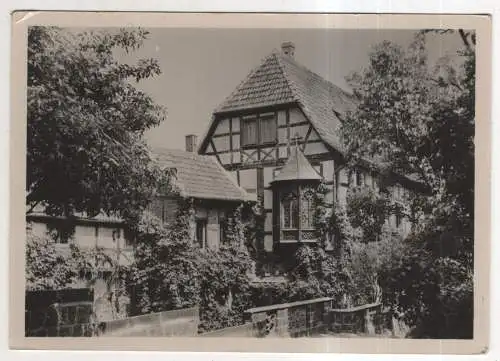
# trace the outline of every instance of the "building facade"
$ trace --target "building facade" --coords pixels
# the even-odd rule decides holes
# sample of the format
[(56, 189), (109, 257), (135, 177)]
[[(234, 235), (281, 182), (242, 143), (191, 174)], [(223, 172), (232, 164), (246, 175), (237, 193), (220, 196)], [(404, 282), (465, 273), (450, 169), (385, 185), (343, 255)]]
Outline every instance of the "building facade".
[[(126, 226), (121, 219), (104, 215), (99, 215), (91, 218), (80, 215), (69, 220), (63, 217), (48, 216), (39, 210), (26, 215), (27, 231), (36, 237), (49, 239), (54, 243), (58, 252), (62, 255), (70, 256), (70, 244), (78, 245), (81, 250), (101, 249), (103, 253), (117, 264), (123, 266), (131, 265), (133, 258), (134, 239), (128, 231)], [(113, 276), (115, 271), (114, 266), (105, 261), (101, 264), (96, 264), (96, 276), (83, 275), (67, 288), (92, 288), (94, 297), (93, 310), (98, 321), (107, 321), (125, 316), (127, 312), (127, 300), (121, 302), (119, 307), (116, 306), (116, 297), (123, 297), (116, 294), (119, 281)]]
[(228, 215), (244, 202), (256, 202), (255, 195), (250, 194), (237, 184), (236, 179), (221, 166), (215, 157), (196, 154), (196, 136), (189, 134), (186, 138), (186, 151), (170, 149), (155, 149), (156, 160), (160, 166), (166, 169), (174, 170), (172, 191), (158, 197), (150, 206), (150, 211), (156, 216), (167, 226), (175, 221), (181, 203), (187, 199), (192, 200), (193, 213), (190, 219), (191, 238), (195, 244), (202, 248), (218, 249), (225, 241), (225, 225)]
[[(149, 210), (167, 226), (175, 220), (182, 200), (191, 199), (194, 210), (190, 223), (192, 242), (202, 248), (216, 249), (225, 242), (225, 224), (228, 214), (244, 202), (255, 202), (255, 196), (247, 193), (217, 161), (214, 157), (196, 154), (196, 136), (187, 136), (186, 141), (186, 151), (179, 150), (159, 149), (155, 152), (155, 159), (162, 168), (176, 171), (173, 181), (175, 191), (160, 195), (151, 204)], [(37, 237), (50, 239), (61, 254), (70, 254), (70, 244), (75, 244), (84, 250), (99, 248), (108, 256), (122, 266), (130, 265), (133, 261), (135, 241), (127, 226), (122, 219), (101, 214), (92, 218), (79, 215), (69, 220), (67, 218), (50, 216), (38, 209), (26, 215), (27, 231)], [(91, 287), (94, 291), (94, 310), (99, 321), (106, 321), (120, 317), (112, 306), (111, 298), (117, 287), (109, 280), (114, 270), (109, 265), (101, 265), (99, 269), (99, 276), (90, 282), (83, 278), (70, 285), (71, 288)]]
[[(215, 156), (221, 165), (237, 179), (238, 185), (259, 198), (263, 205), (265, 214), (263, 247), (265, 252), (274, 253), (303, 243), (316, 241), (311, 212), (313, 189), (320, 180), (329, 188), (326, 197), (328, 205), (345, 204), (349, 188), (357, 187), (369, 187), (375, 190), (379, 189), (379, 176), (373, 167), (361, 165), (355, 168), (347, 167), (340, 131), (341, 122), (346, 113), (355, 109), (358, 103), (353, 96), (300, 64), (295, 58), (295, 46), (291, 43), (283, 43), (280, 51), (274, 50), (260, 62), (213, 113), (207, 132), (198, 149), (200, 154)], [(395, 174), (389, 187), (394, 199), (404, 201), (405, 197), (417, 184), (414, 180)], [(393, 214), (387, 221), (394, 229), (404, 235), (410, 231), (410, 222), (399, 214)]]

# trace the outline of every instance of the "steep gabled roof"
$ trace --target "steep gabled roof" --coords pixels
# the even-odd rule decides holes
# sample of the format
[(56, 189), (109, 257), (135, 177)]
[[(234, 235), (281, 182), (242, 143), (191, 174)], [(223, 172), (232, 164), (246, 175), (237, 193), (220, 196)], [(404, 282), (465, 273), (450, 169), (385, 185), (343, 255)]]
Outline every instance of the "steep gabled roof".
[(297, 103), (311, 122), (325, 143), (342, 152), (342, 143), (339, 137), (340, 115), (355, 109), (356, 102), (352, 95), (301, 65), (290, 56), (286, 55), (279, 51), (275, 50), (264, 59), (260, 65), (250, 72), (230, 96), (215, 110), (213, 114), (218, 114), (246, 109), (256, 108), (274, 105)]
[(246, 192), (243, 188), (239, 187), (236, 181), (219, 163), (215, 157), (200, 155), (190, 152), (179, 150), (155, 148), (153, 152), (156, 159), (163, 168), (176, 168), (176, 176), (175, 185), (179, 190), (181, 196), (202, 199), (236, 201), (245, 201), (255, 200), (254, 196)]
[(312, 166), (303, 153), (295, 146), (295, 152), (292, 153), (285, 164), (281, 170), (276, 176), (272, 182), (273, 183), (282, 181), (297, 180), (321, 180), (322, 178), (316, 171)]
[[(208, 143), (209, 137), (214, 128), (217, 117), (226, 113), (265, 107), (275, 105), (298, 104), (321, 138), (326, 144), (344, 155), (346, 151), (340, 133), (341, 119), (347, 112), (355, 110), (359, 101), (352, 95), (299, 63), (293, 57), (275, 49), (261, 61), (260, 65), (253, 69), (213, 113), (208, 129), (203, 138), (198, 150), (203, 151)], [(363, 160), (368, 166), (381, 167), (381, 160), (377, 157), (371, 157)], [(419, 182), (414, 176), (402, 176), (413, 182)]]
[(271, 54), (262, 60), (260, 65), (253, 69), (247, 76), (213, 113), (221, 113), (231, 111), (282, 104), (286, 104), (294, 102), (297, 100), (283, 71), (277, 51), (273, 51)]

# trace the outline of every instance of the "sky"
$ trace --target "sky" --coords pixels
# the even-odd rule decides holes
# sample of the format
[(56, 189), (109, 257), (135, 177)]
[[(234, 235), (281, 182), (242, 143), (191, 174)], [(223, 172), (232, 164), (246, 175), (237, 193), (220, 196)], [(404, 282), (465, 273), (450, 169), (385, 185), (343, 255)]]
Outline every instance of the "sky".
[[(354, 71), (362, 70), (368, 63), (369, 52), (373, 46), (384, 40), (392, 41), (404, 47), (408, 46), (415, 33), (410, 30), (362, 30), (320, 29), (191, 29), (154, 28), (149, 30), (150, 34), (143, 47), (125, 61), (132, 61), (138, 58), (156, 58), (163, 73), (159, 76), (148, 79), (139, 84), (139, 88), (146, 92), (158, 103), (167, 108), (167, 119), (159, 126), (148, 131), (145, 137), (150, 146), (183, 149), (185, 145), (185, 134), (197, 134), (199, 142), (206, 132), (212, 112), (237, 86), (253, 68), (257, 66), (274, 49), (279, 49), (284, 40), (295, 43), (295, 59), (303, 65), (344, 89), (349, 90), (345, 77)], [(428, 44), (429, 61), (433, 62), (445, 55), (453, 56), (461, 44), (458, 35), (434, 35), (429, 37)]]

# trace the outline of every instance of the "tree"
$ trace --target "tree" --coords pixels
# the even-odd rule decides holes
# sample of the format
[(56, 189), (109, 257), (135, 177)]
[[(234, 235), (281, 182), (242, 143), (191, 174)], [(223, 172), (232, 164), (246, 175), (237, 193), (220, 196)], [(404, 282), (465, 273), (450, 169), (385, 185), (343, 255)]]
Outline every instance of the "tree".
[[(412, 236), (407, 240), (408, 247), (400, 262), (385, 271), (383, 279), (387, 302), (391, 302), (409, 324), (416, 327), (418, 337), (472, 337), (472, 296), (474, 213), (474, 154), (475, 38), (474, 33), (458, 30), (464, 46), (458, 52), (461, 62), (454, 64), (443, 59), (433, 68), (428, 64), (425, 41), (427, 31), (419, 32), (407, 50), (389, 42), (380, 43), (372, 51), (368, 68), (349, 77), (350, 83), (360, 102), (358, 109), (344, 119), (342, 129), (353, 163), (367, 160), (387, 174), (397, 173), (417, 179), (427, 190), (426, 194), (417, 194), (412, 198), (411, 212), (415, 225)], [(454, 31), (446, 31), (433, 36), (448, 36)]]
[(107, 32), (90, 32), (76, 33), (51, 27), (30, 27), (28, 34), (27, 151), (26, 199), (29, 212), (38, 206), (43, 206), (45, 212), (51, 215), (69, 216), (82, 212), (92, 217), (100, 212), (128, 217), (140, 212), (148, 202), (157, 187), (158, 180), (165, 181), (159, 169), (152, 163), (150, 154), (142, 136), (147, 129), (158, 125), (165, 117), (165, 110), (154, 103), (151, 97), (136, 88), (134, 83), (161, 74), (156, 59), (143, 59), (132, 65), (119, 61), (117, 55), (121, 52), (127, 54), (140, 48), (148, 33), (143, 30), (121, 30), (115, 33)]
[(346, 214), (352, 227), (361, 229), (363, 241), (366, 243), (379, 240), (384, 225), (387, 218), (391, 213), (394, 207), (388, 195), (384, 192), (377, 192), (367, 187), (359, 187), (348, 190), (347, 201)]

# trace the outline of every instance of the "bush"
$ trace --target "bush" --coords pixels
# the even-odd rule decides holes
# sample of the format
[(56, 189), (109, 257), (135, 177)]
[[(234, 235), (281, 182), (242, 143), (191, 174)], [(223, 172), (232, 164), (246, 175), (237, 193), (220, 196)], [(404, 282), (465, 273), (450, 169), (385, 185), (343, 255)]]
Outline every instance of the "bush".
[(296, 252), (293, 257), (294, 263), (292, 268), (289, 273), (289, 282), (287, 295), (288, 301), (296, 301), (322, 297), (331, 297), (335, 299), (336, 303), (339, 303), (345, 290), (343, 272), (340, 268), (341, 264), (335, 255), (327, 253), (321, 246), (314, 246), (302, 245)]
[(31, 232), (27, 232), (27, 236), (25, 252), (26, 260), (26, 289), (31, 291), (36, 290), (51, 290), (62, 289), (73, 283), (76, 279), (78, 275), (78, 270), (75, 266), (75, 260), (71, 257), (72, 253), (65, 255), (58, 251), (54, 242), (47, 238), (36, 237)]
[(207, 250), (201, 253), (199, 265), (200, 269), (200, 322), (200, 331), (204, 332), (224, 327), (228, 327), (241, 324), (243, 323), (244, 310), (252, 306), (250, 299), (250, 281), (249, 277), (250, 261), (248, 254), (244, 248), (236, 244), (232, 244), (222, 247), (218, 250)]
[(472, 338), (473, 334), (473, 271), (462, 261), (449, 257), (437, 256), (427, 248), (421, 234), (407, 240), (408, 246), (400, 262), (395, 266), (384, 271), (384, 288), (389, 291), (387, 301), (406, 324), (413, 328), (410, 337), (419, 338)]
[(347, 197), (347, 204), (346, 213), (353, 228), (357, 228), (361, 230), (363, 235), (363, 242), (368, 242), (377, 241), (382, 232), (383, 226), (393, 207), (387, 194), (382, 192), (378, 192), (368, 187), (358, 187), (350, 190)]
[(132, 294), (134, 308), (132, 312), (136, 314), (141, 314), (190, 307), (198, 304), (200, 291), (199, 272), (196, 256), (196, 250), (190, 241), (189, 224), (192, 208), (188, 201), (180, 207), (175, 223), (167, 230), (155, 216), (145, 213), (135, 228), (137, 243), (134, 260), (128, 281), (133, 285)]
[(228, 216), (226, 232), (226, 242), (217, 250), (207, 249), (201, 250), (194, 246), (189, 232), (193, 209), (191, 200), (184, 200), (180, 207), (174, 224), (164, 227), (154, 216), (146, 214), (135, 228), (138, 242), (129, 283), (134, 284), (133, 291), (136, 314), (162, 311), (199, 305), (200, 309), (200, 332), (241, 324), (243, 320), (243, 311), (251, 305), (249, 291), (249, 272), (251, 264), (244, 240), (244, 228), (241, 216), (241, 207), (236, 208)]
[(352, 303), (357, 305), (362, 304), (381, 302), (383, 301), (385, 291), (381, 284), (381, 280), (385, 271), (389, 270), (398, 265), (403, 256), (404, 248), (403, 238), (386, 229), (379, 237), (379, 241), (366, 243), (355, 241), (350, 241), (348, 245), (349, 261), (345, 263), (346, 270), (350, 276), (350, 283), (349, 292)]

